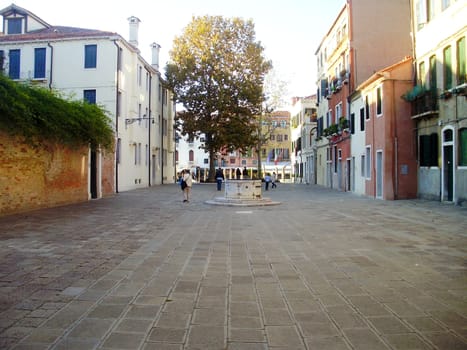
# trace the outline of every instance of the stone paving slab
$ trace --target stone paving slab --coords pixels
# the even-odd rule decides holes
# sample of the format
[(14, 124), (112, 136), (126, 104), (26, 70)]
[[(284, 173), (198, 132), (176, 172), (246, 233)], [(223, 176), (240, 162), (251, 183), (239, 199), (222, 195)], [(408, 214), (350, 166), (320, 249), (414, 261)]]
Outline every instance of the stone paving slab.
[(178, 185), (167, 185), (127, 192), (96, 201), (8, 216), (0, 218), (0, 349), (51, 349), (266, 350), (430, 349), (435, 350), (467, 349), (467, 208), (420, 200), (385, 202), (334, 191), (315, 186), (285, 184), (267, 193), (279, 205), (242, 208), (207, 205), (207, 201), (219, 195), (214, 184), (195, 184), (191, 203), (183, 203)]

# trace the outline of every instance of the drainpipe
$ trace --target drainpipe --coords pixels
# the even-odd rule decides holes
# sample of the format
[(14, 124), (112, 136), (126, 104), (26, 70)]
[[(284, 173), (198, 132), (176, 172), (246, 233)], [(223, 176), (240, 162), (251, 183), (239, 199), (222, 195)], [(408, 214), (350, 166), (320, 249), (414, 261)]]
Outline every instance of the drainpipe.
[(396, 115), (395, 88), (395, 80), (392, 80), (392, 107), (393, 111), (394, 133), (394, 160), (395, 164), (394, 179), (394, 199), (397, 200), (398, 198), (398, 133)]
[[(119, 116), (119, 79), (120, 55), (120, 48), (118, 44), (117, 43), (117, 39), (113, 41), (117, 49), (117, 67), (116, 72), (117, 70), (116, 79), (116, 102), (115, 123), (115, 131), (117, 139), (117, 147), (119, 146), (118, 144), (118, 140), (119, 122), (118, 124)], [(115, 157), (115, 192), (119, 194), (118, 185), (118, 161)], [(119, 151), (121, 157), (121, 148)]]
[(49, 90), (52, 90), (53, 76), (53, 66), (54, 52), (54, 48), (49, 42), (48, 44), (47, 44), (49, 48), (50, 46), (51, 51), (50, 62), (50, 74), (49, 85)]
[(163, 181), (164, 173), (163, 153), (163, 147), (164, 123), (164, 107), (165, 93), (164, 89), (166, 89), (162, 86), (161, 86), (163, 90), (162, 91), (161, 112), (161, 123), (160, 127), (161, 131), (160, 152), (161, 172), (161, 185), (164, 184), (164, 179)]
[(151, 125), (152, 121), (151, 116), (151, 107), (152, 87), (152, 76), (148, 70), (149, 76), (149, 96), (148, 101), (149, 105), (148, 116), (148, 155), (147, 153), (148, 161), (148, 184), (150, 188), (151, 186), (151, 164), (152, 166), (151, 159)]

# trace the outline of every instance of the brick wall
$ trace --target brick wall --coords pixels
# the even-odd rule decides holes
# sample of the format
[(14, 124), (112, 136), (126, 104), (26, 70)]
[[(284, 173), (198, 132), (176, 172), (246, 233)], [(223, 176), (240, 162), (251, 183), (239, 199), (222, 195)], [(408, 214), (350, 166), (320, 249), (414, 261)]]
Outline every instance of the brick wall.
[[(21, 142), (16, 138), (0, 132), (0, 215), (22, 212), (39, 208), (50, 207), (84, 201), (88, 201), (88, 148), (74, 150), (53, 144), (46, 144), (42, 147), (34, 148)], [(111, 165), (113, 162), (110, 156), (104, 158), (104, 167), (102, 179), (103, 186), (102, 190), (103, 195), (113, 193), (113, 182), (107, 178), (112, 179), (113, 173)]]

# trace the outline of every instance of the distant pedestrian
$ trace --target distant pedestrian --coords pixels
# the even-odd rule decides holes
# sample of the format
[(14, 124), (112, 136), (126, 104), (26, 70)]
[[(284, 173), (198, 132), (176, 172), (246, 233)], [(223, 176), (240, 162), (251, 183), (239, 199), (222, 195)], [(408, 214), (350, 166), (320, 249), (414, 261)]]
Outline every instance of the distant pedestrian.
[(184, 170), (182, 174), (182, 178), (181, 185), (183, 192), (183, 202), (189, 202), (190, 200), (192, 184), (193, 182), (192, 177), (189, 170)]
[(275, 172), (273, 172), (271, 179), (271, 186), (272, 184), (271, 188), (275, 188), (277, 187), (276, 183), (277, 181), (277, 177)]
[(248, 171), (246, 167), (246, 165), (243, 170), (242, 175), (243, 179), (248, 179)]
[(268, 191), (269, 185), (269, 184), (271, 181), (271, 177), (269, 173), (267, 173), (264, 179), (265, 181), (265, 190)]
[(222, 185), (223, 180), (224, 182), (224, 175), (222, 169), (219, 167), (216, 171), (215, 177), (216, 177), (217, 186), (217, 190), (220, 191), (221, 191)]
[(240, 180), (241, 176), (241, 172), (240, 168), (237, 168), (236, 171), (236, 179), (239, 180)]

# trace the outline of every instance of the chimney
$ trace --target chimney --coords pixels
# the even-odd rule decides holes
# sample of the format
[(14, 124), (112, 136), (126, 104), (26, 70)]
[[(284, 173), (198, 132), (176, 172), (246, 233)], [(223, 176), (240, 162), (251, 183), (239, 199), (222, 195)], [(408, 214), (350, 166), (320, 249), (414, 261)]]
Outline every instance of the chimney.
[(134, 16), (132, 16), (128, 18), (129, 24), (129, 41), (133, 46), (138, 47), (138, 31), (139, 27), (140, 19)]
[(152, 49), (152, 61), (151, 65), (156, 69), (159, 70), (159, 53), (161, 46), (158, 44), (154, 42), (150, 45)]

